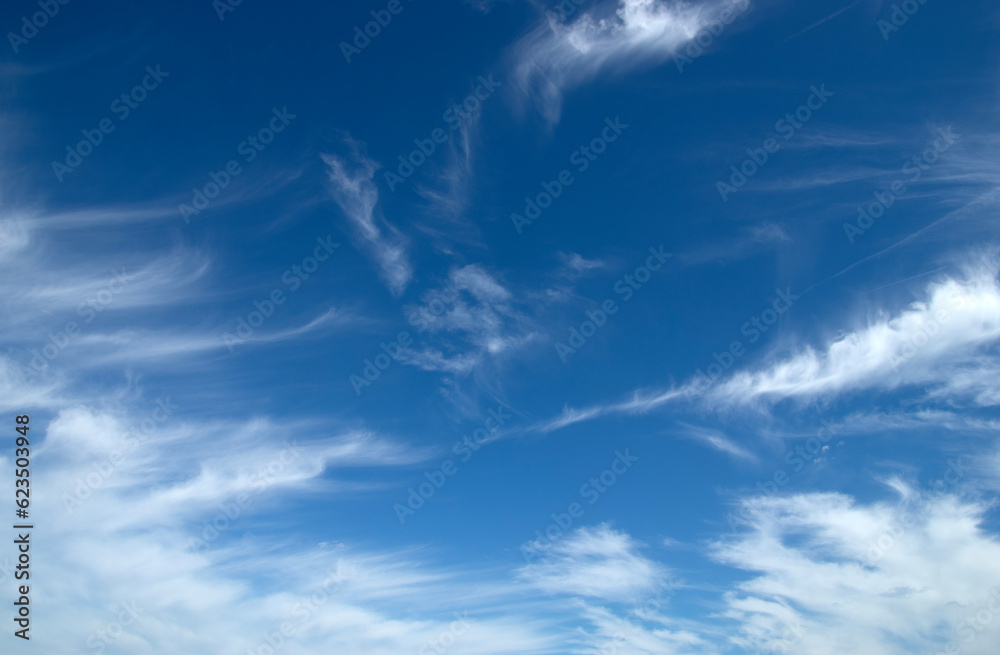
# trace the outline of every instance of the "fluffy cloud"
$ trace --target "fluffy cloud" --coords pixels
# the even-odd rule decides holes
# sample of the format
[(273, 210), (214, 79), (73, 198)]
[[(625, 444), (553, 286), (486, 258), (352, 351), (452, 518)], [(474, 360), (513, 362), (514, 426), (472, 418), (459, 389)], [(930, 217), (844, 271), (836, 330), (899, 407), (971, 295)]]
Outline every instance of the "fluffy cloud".
[(890, 655), (943, 650), (952, 642), (965, 655), (993, 654), (1000, 635), (1000, 542), (980, 527), (988, 507), (951, 494), (924, 495), (895, 481), (902, 502), (861, 505), (841, 494), (811, 494), (744, 501), (753, 508), (744, 534), (716, 545), (712, 553), (719, 562), (751, 572), (755, 576), (726, 595), (727, 615), (739, 628), (730, 641), (749, 652), (772, 650), (817, 655), (850, 652)]
[(605, 525), (593, 529), (581, 528), (551, 543), (536, 543), (533, 548), (539, 553), (539, 562), (529, 564), (520, 571), (521, 578), (547, 593), (566, 594), (616, 601), (637, 600), (644, 596), (652, 595), (666, 577), (664, 569), (641, 555), (635, 542), (626, 534), (616, 531)]

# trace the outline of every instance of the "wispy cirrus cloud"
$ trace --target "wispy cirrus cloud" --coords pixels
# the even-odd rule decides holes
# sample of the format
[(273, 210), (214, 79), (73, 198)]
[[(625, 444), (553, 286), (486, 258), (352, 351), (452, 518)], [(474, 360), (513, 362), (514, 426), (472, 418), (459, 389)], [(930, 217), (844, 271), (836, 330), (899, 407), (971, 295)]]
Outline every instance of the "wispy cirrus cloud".
[[(300, 653), (322, 653), (331, 649), (382, 654), (417, 651), (456, 626), (456, 615), (464, 621), (451, 635), (463, 638), (455, 653), (553, 653), (557, 642), (551, 621), (534, 618), (528, 603), (505, 613), (496, 609), (519, 603), (520, 589), (506, 580), (418, 562), (407, 549), (375, 551), (347, 545), (328, 530), (333, 539), (303, 544), (253, 533), (288, 519), (286, 501), (318, 496), (341, 503), (379, 488), (372, 475), (425, 461), (430, 454), (376, 433), (340, 428), (325, 419), (274, 421), (265, 416), (242, 420), (199, 420), (166, 403), (174, 412), (134, 449), (128, 444), (138, 433), (133, 428), (149, 416), (137, 406), (116, 406), (105, 397), (102, 409), (77, 402), (55, 412), (48, 424), (33, 416), (38, 454), (50, 463), (39, 475), (38, 486), (53, 491), (34, 500), (33, 511), (61, 518), (54, 523), (53, 543), (75, 543), (73, 550), (37, 546), (54, 579), (50, 607), (60, 615), (60, 630), (32, 636), (49, 652), (60, 653), (107, 645), (97, 630), (113, 622), (123, 602), (134, 604), (139, 616), (117, 635), (115, 646), (142, 653), (147, 650), (194, 651), (207, 647), (233, 655), (282, 639)], [(367, 471), (365, 483), (347, 482), (350, 468)], [(12, 471), (13, 463), (2, 454), (3, 471)], [(291, 634), (280, 635), (282, 624), (296, 626)], [(12, 472), (0, 473), (0, 481), (12, 484)], [(122, 545), (121, 552), (106, 549), (111, 540)]]
[(415, 191), (428, 202), (428, 212), (435, 217), (453, 224), (460, 223), (471, 199), (471, 190), (474, 180), (474, 150), (478, 139), (479, 121), (482, 111), (481, 106), (463, 121), (456, 131), (452, 131), (448, 144), (448, 162), (430, 173), (434, 179), (431, 184), (416, 184)]
[[(206, 331), (182, 333), (178, 330), (161, 331), (128, 329), (111, 332), (89, 334), (81, 337), (79, 342), (86, 350), (85, 357), (89, 364), (98, 365), (152, 361), (163, 367), (182, 365), (184, 357), (215, 351), (224, 352), (228, 348), (232, 353), (232, 344), (227, 342), (222, 332), (210, 332)], [(367, 320), (348, 311), (331, 308), (302, 325), (282, 329), (256, 332), (247, 338), (238, 338), (238, 344), (271, 344), (294, 340), (307, 335), (334, 329), (364, 325)]]
[(564, 22), (550, 12), (545, 21), (517, 42), (512, 49), (512, 78), (520, 92), (522, 102), (530, 101), (551, 126), (559, 121), (564, 93), (603, 74), (617, 74), (645, 65), (654, 65), (666, 60), (701, 33), (724, 10), (747, 6), (747, 0), (729, 0), (693, 3), (667, 0), (619, 0), (613, 9), (610, 3), (605, 3)]
[(704, 444), (713, 449), (740, 460), (752, 462), (757, 462), (759, 458), (746, 448), (725, 435), (722, 431), (710, 428), (679, 423), (681, 429), (680, 433), (684, 436)]
[[(769, 404), (790, 398), (810, 399), (870, 389), (883, 390), (920, 385), (933, 394), (948, 390), (953, 398), (965, 387), (997, 388), (986, 379), (995, 356), (982, 348), (1000, 339), (1000, 289), (995, 268), (972, 271), (966, 279), (947, 278), (927, 286), (926, 300), (916, 302), (894, 315), (885, 315), (869, 320), (867, 324), (828, 342), (817, 349), (809, 348), (755, 371), (741, 371), (714, 387), (706, 397), (707, 402), (724, 406), (762, 402)], [(956, 385), (956, 376), (966, 381)]]
[(557, 254), (561, 264), (560, 274), (569, 278), (574, 279), (591, 271), (604, 268), (608, 265), (606, 262), (599, 260), (590, 260), (575, 252), (571, 253), (559, 252)]
[(39, 259), (47, 261), (48, 265), (32, 271), (11, 267), (0, 284), (6, 299), (21, 310), (9, 317), (19, 322), (26, 322), (39, 312), (51, 314), (72, 311), (101, 294), (104, 298), (110, 293), (114, 300), (101, 303), (111, 312), (155, 308), (194, 300), (204, 291), (199, 287), (211, 268), (210, 258), (196, 251), (178, 249), (165, 253), (134, 253), (122, 256), (112, 265), (97, 267), (80, 263), (60, 261), (60, 256), (39, 245)]
[(887, 392), (904, 388), (915, 390), (923, 399), (988, 407), (1000, 404), (1000, 386), (997, 382), (1000, 360), (993, 347), (1000, 338), (1000, 289), (995, 258), (980, 258), (978, 264), (965, 266), (964, 275), (940, 278), (926, 286), (923, 299), (895, 312), (886, 311), (860, 320), (853, 330), (843, 331), (816, 347), (808, 346), (753, 370), (740, 370), (710, 385), (705, 378), (695, 378), (666, 389), (638, 390), (625, 400), (579, 408), (565, 407), (561, 414), (533, 425), (529, 431), (549, 432), (608, 415), (647, 413), (670, 405), (685, 404), (689, 407), (716, 410), (742, 407), (767, 408), (786, 400), (808, 402), (864, 391)]
[(356, 240), (374, 258), (380, 269), (380, 273), (393, 295), (400, 296), (411, 281), (413, 271), (407, 252), (407, 241), (400, 231), (383, 218), (379, 204), (379, 190), (373, 178), (379, 165), (363, 153), (363, 145), (347, 136), (344, 141), (350, 152), (346, 157), (330, 154), (320, 155), (326, 165), (332, 196), (353, 227)]
[(579, 423), (610, 415), (623, 414), (643, 414), (679, 400), (690, 400), (698, 396), (698, 391), (692, 384), (661, 390), (636, 390), (628, 399), (611, 403), (595, 405), (579, 409), (564, 407), (563, 411), (554, 418), (541, 421), (532, 426), (529, 430), (545, 433), (555, 431)]
[[(426, 370), (434, 370), (455, 374), (469, 373), (488, 358), (505, 354), (533, 340), (536, 336), (532, 321), (518, 309), (514, 295), (495, 275), (482, 265), (471, 264), (454, 268), (449, 272), (448, 281), (455, 295), (445, 302), (440, 291), (433, 290), (423, 295), (424, 306), (408, 305), (405, 311), (416, 323), (421, 331), (433, 336), (435, 341), (419, 349), (411, 348), (404, 353), (403, 360)], [(440, 303), (438, 312), (427, 312), (426, 307), (436, 306)]]

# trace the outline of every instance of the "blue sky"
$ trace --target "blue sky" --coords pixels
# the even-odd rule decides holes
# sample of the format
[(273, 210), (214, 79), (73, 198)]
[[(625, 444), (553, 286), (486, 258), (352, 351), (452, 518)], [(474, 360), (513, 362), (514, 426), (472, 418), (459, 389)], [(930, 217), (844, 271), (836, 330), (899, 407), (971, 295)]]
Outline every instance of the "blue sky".
[[(165, 4), (17, 1), (4, 6), (0, 242), (3, 294), (0, 402), (7, 417), (30, 414), (33, 440), (33, 646), (4, 631), (4, 649), (70, 653), (551, 653), (556, 654), (993, 653), (1000, 634), (1000, 526), (994, 500), (1000, 484), (1000, 253), (997, 248), (998, 8), (990, 2), (712, 0), (476, 1), (267, 4), (203, 0)], [(12, 542), (0, 547), (5, 596), (14, 593)], [(0, 453), (0, 486), (13, 489), (13, 446)]]

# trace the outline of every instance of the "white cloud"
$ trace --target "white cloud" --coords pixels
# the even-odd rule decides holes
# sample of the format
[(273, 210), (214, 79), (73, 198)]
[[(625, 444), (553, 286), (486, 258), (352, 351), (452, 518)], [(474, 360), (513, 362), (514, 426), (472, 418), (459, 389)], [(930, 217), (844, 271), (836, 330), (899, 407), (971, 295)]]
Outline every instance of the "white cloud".
[(500, 302), (509, 300), (511, 296), (510, 292), (505, 288), (492, 276), (479, 265), (473, 264), (452, 270), (450, 275), (451, 281), (460, 288), (468, 290), (479, 302)]
[(589, 260), (577, 253), (569, 253), (559, 252), (558, 256), (562, 266), (561, 274), (571, 279), (578, 277), (593, 270), (605, 268), (607, 264), (599, 260)]
[(703, 443), (718, 451), (742, 460), (753, 462), (759, 461), (756, 456), (743, 446), (735, 442), (720, 431), (708, 428), (680, 423), (684, 435)]
[(944, 392), (951, 398), (974, 389), (980, 404), (995, 404), (999, 387), (995, 376), (990, 377), (990, 369), (996, 365), (995, 356), (986, 348), (1000, 337), (1000, 290), (993, 270), (978, 270), (964, 280), (946, 279), (928, 285), (926, 301), (917, 302), (893, 316), (883, 315), (817, 349), (809, 348), (757, 371), (737, 373), (708, 392), (706, 401), (714, 405), (751, 404), (757, 402), (773, 403), (786, 398), (808, 399), (869, 389), (890, 390), (904, 386), (920, 385), (937, 394)]
[(361, 153), (361, 144), (348, 138), (346, 142), (351, 150), (350, 160), (334, 155), (323, 154), (322, 159), (327, 164), (332, 196), (354, 227), (356, 237), (373, 256), (381, 269), (381, 274), (394, 296), (402, 294), (412, 277), (412, 269), (406, 250), (406, 241), (399, 231), (384, 219), (378, 206), (379, 192), (374, 180), (374, 174), (378, 167), (376, 163)]
[(78, 342), (85, 350), (81, 357), (90, 363), (104, 365), (111, 363), (147, 361), (154, 360), (161, 368), (190, 363), (179, 359), (185, 356), (196, 355), (210, 351), (231, 352), (247, 344), (278, 343), (291, 340), (322, 331), (364, 324), (365, 319), (349, 311), (330, 308), (318, 316), (299, 326), (278, 330), (258, 330), (243, 339), (234, 324), (223, 326), (215, 331), (183, 334), (176, 330), (155, 331), (147, 330), (129, 330), (83, 335)]
[(727, 615), (739, 628), (731, 642), (751, 652), (775, 649), (807, 655), (824, 655), (844, 652), (889, 655), (942, 650), (949, 641), (957, 643), (965, 655), (992, 654), (1000, 637), (1000, 602), (982, 631), (959, 628), (962, 622), (987, 606), (996, 591), (1000, 601), (1000, 542), (980, 529), (987, 507), (947, 495), (921, 497), (912, 490), (900, 489), (921, 499), (905, 505), (886, 503), (860, 505), (842, 494), (815, 494), (757, 499), (745, 534), (715, 546), (714, 557), (722, 563), (752, 572), (754, 577), (726, 596)]
[(542, 556), (540, 561), (521, 568), (519, 578), (531, 586), (546, 593), (573, 597), (573, 606), (581, 619), (590, 624), (592, 629), (578, 628), (576, 653), (619, 653), (623, 655), (682, 654), (709, 655), (718, 652), (706, 636), (704, 626), (672, 615), (670, 604), (680, 585), (669, 577), (665, 567), (643, 556), (638, 545), (628, 534), (601, 525), (593, 528), (579, 528), (552, 543), (536, 543), (535, 548)]
[(989, 259), (989, 265), (967, 267), (962, 278), (945, 277), (927, 286), (924, 299), (892, 314), (886, 311), (865, 320), (856, 328), (829, 340), (818, 348), (809, 347), (757, 369), (740, 371), (709, 386), (706, 379), (693, 379), (672, 388), (635, 391), (630, 399), (578, 409), (566, 407), (561, 414), (531, 427), (532, 431), (548, 432), (607, 415), (620, 414), (644, 414), (671, 404), (684, 403), (714, 410), (740, 407), (766, 407), (787, 399), (808, 401), (864, 391), (890, 391), (906, 387), (926, 400), (993, 407), (1000, 403), (1000, 365), (995, 346), (1000, 336), (1000, 291), (996, 264)]
[[(594, 630), (586, 633), (583, 640), (586, 646), (577, 652), (598, 655), (612, 653), (619, 655), (713, 655), (719, 651), (714, 645), (683, 624), (658, 611), (663, 602), (660, 598), (655, 597), (646, 603), (652, 610), (641, 609), (633, 612), (633, 616), (621, 616), (604, 607), (584, 606), (581, 612), (582, 617), (592, 624)], [(677, 626), (672, 630), (666, 626)]]
[(547, 593), (574, 595), (613, 601), (636, 601), (653, 594), (666, 579), (666, 572), (661, 566), (642, 556), (636, 543), (626, 534), (616, 531), (604, 524), (595, 528), (581, 528), (553, 542), (538, 542), (532, 547), (538, 555), (538, 562), (529, 564), (520, 570), (521, 579)]
[[(225, 655), (245, 652), (288, 619), (298, 626), (287, 651), (309, 655), (334, 649), (379, 654), (415, 652), (450, 629), (458, 612), (467, 625), (448, 652), (458, 654), (597, 652), (608, 646), (625, 655), (719, 653), (727, 640), (749, 652), (777, 647), (791, 634), (794, 653), (825, 655), (838, 651), (901, 655), (956, 639), (968, 655), (989, 655), (1000, 634), (1000, 612), (978, 632), (960, 631), (960, 622), (986, 608), (1000, 576), (1000, 543), (980, 527), (988, 507), (950, 495), (929, 495), (890, 481), (905, 502), (862, 505), (838, 493), (748, 500), (747, 524), (740, 534), (716, 543), (710, 552), (718, 563), (753, 574), (717, 599), (723, 612), (702, 611), (696, 619), (671, 596), (667, 567), (644, 555), (641, 543), (606, 525), (578, 529), (553, 542), (538, 544), (539, 557), (509, 578), (425, 564), (408, 552), (369, 552), (335, 541), (314, 545), (280, 537), (260, 538), (249, 531), (274, 528), (294, 499), (311, 497), (334, 503), (366, 489), (337, 482), (346, 468), (367, 467), (373, 472), (427, 460), (430, 455), (368, 432), (335, 429), (321, 421), (278, 422), (264, 417), (235, 422), (189, 420), (182, 411), (168, 416), (142, 444), (108, 472), (106, 459), (150, 413), (121, 407), (112, 411), (72, 402), (47, 425), (32, 425), (41, 439), (35, 456), (47, 462), (36, 483), (42, 492), (32, 505), (41, 515), (58, 516), (36, 553), (52, 583), (39, 617), (60, 616), (60, 630), (37, 635), (46, 653), (82, 651), (89, 637), (115, 620), (120, 603), (135, 600), (144, 612), (115, 645), (132, 653), (176, 652), (208, 646)], [(69, 516), (63, 501), (84, 480), (103, 469), (103, 480)], [(220, 518), (221, 537), (196, 549), (190, 544)], [(319, 605), (307, 603), (331, 575), (337, 580)], [(10, 461), (0, 456), (0, 484), (11, 484)], [(235, 500), (245, 492), (253, 502), (232, 516)], [(586, 624), (568, 635), (558, 625), (569, 619)], [(297, 439), (298, 455), (288, 458), (283, 440)], [(311, 607), (308, 620), (299, 625), (295, 607)], [(252, 474), (267, 471), (262, 491)], [(558, 598), (537, 600), (538, 591)], [(51, 545), (73, 543), (72, 550)]]
[(620, 72), (648, 63), (655, 64), (664, 61), (693, 39), (725, 9), (746, 6), (746, 0), (694, 3), (663, 0), (618, 0), (616, 11), (611, 16), (605, 4), (563, 23), (553, 14), (549, 14), (546, 21), (515, 44), (512, 78), (524, 94), (532, 99), (544, 118), (551, 124), (558, 122), (564, 92), (589, 81), (601, 73)]
[(418, 194), (429, 202), (430, 213), (455, 223), (468, 207), (470, 201), (473, 172), (473, 149), (478, 137), (478, 123), (481, 113), (481, 108), (470, 115), (451, 136), (448, 152), (449, 162), (441, 169), (428, 164), (436, 178), (436, 187), (418, 184), (414, 187)]
[(31, 239), (29, 222), (15, 218), (0, 219), (0, 264), (15, 263), (16, 258), (20, 256), (22, 251), (29, 245)]
[[(163, 420), (135, 450), (128, 449), (129, 427), (149, 417), (120, 408), (110, 411), (78, 404), (58, 413), (47, 426), (34, 416), (32, 425), (37, 457), (48, 463), (39, 470), (33, 511), (52, 518), (45, 539), (33, 544), (32, 553), (43, 564), (49, 584), (37, 591), (36, 626), (59, 626), (48, 631), (35, 628), (30, 637), (47, 653), (62, 654), (98, 648), (110, 634), (115, 637), (112, 649), (138, 654), (211, 651), (225, 655), (255, 652), (288, 621), (295, 627), (284, 652), (306, 655), (339, 651), (384, 654), (414, 652), (449, 632), (456, 639), (449, 652), (458, 655), (498, 655), (509, 652), (552, 653), (557, 647), (558, 631), (525, 608), (510, 607), (519, 598), (518, 586), (453, 568), (430, 566), (414, 559), (412, 552), (368, 552), (336, 542), (317, 543), (254, 536), (254, 529), (272, 533), (275, 524), (287, 524), (287, 503), (292, 497), (322, 496), (328, 504), (360, 490), (334, 481), (346, 467), (367, 467), (372, 471), (424, 461), (428, 455), (376, 435), (353, 431), (323, 437), (323, 423), (252, 419), (241, 423), (186, 421), (182, 409)], [(97, 478), (103, 478), (69, 515), (64, 507), (64, 495)], [(134, 603), (140, 614), (120, 632), (114, 624), (124, 604)], [(13, 486), (12, 461), (0, 455), (0, 483)], [(0, 580), (10, 581), (9, 548), (0, 550)], [(291, 458), (281, 438), (298, 439), (298, 454)], [(110, 466), (107, 457), (118, 448), (126, 457)], [(321, 531), (336, 536), (340, 531), (333, 523)], [(250, 503), (237, 506), (241, 493), (250, 497)]]
[(772, 242), (791, 242), (791, 240), (780, 226), (774, 223), (765, 222), (758, 225), (753, 226), (750, 232), (753, 238), (758, 241), (765, 243)]
[(574, 424), (591, 420), (604, 416), (618, 414), (643, 414), (678, 400), (689, 400), (697, 397), (697, 391), (690, 385), (666, 390), (643, 391), (635, 391), (630, 399), (613, 403), (592, 406), (582, 409), (575, 409), (567, 406), (557, 417), (540, 422), (532, 426), (529, 430), (545, 433), (555, 431)]
[(199, 298), (199, 291), (193, 288), (210, 270), (210, 260), (196, 251), (177, 250), (161, 255), (142, 254), (122, 257), (115, 263), (95, 267), (89, 262), (85, 265), (65, 261), (42, 248), (43, 253), (40, 257), (46, 265), (30, 270), (15, 266), (3, 271), (0, 290), (14, 309), (4, 317), (4, 322), (19, 327), (35, 322), (40, 313), (50, 315), (65, 312), (79, 322), (92, 313), (116, 313), (126, 309), (145, 308), (191, 302)]
[(21, 412), (38, 407), (46, 407), (56, 405), (62, 400), (62, 390), (63, 382), (53, 376), (40, 380), (31, 378), (36, 378), (27, 367), (28, 361), (20, 363), (11, 358), (0, 355), (0, 410)]
[(530, 321), (515, 307), (513, 294), (492, 274), (479, 264), (472, 264), (450, 270), (448, 284), (442, 289), (435, 289), (423, 294), (421, 305), (407, 305), (405, 314), (422, 329), (435, 337), (436, 343), (417, 350), (407, 348), (402, 359), (426, 370), (436, 370), (451, 373), (468, 373), (490, 357), (495, 357), (518, 348), (534, 339)]

